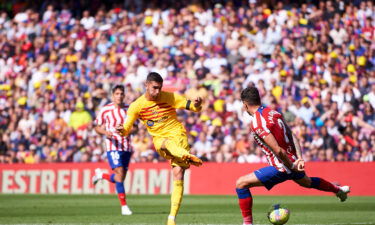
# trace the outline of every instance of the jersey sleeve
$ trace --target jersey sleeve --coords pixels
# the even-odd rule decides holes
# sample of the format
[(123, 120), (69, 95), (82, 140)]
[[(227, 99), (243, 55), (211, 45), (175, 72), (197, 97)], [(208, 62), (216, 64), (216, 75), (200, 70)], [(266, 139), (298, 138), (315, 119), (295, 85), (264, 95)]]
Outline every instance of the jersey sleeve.
[(94, 121), (94, 124), (98, 126), (100, 126), (104, 124), (105, 123), (104, 112), (104, 108), (102, 108), (99, 112)]
[(126, 136), (129, 134), (133, 126), (134, 122), (138, 119), (139, 115), (139, 108), (137, 104), (136, 103), (131, 103), (127, 112), (127, 116), (125, 121), (123, 125), (124, 129), (124, 131), (123, 135)]
[(183, 96), (179, 94), (175, 93), (173, 93), (172, 99), (170, 103), (171, 103), (174, 108), (179, 109), (185, 109), (190, 110), (195, 112), (199, 112), (200, 111), (202, 107), (196, 108), (191, 100), (188, 100)]
[(252, 122), (253, 129), (256, 134), (263, 139), (269, 135), (271, 133), (269, 128), (265, 119), (260, 113), (256, 113), (253, 119), (253, 124)]

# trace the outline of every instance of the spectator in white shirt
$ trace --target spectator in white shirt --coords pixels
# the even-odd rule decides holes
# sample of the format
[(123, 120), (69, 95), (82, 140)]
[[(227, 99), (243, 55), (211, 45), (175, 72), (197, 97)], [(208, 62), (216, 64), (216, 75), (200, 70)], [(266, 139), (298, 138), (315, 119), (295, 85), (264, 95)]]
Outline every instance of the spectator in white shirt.
[(193, 146), (194, 150), (197, 152), (197, 156), (200, 157), (204, 156), (208, 159), (211, 160), (212, 154), (211, 156), (212, 151), (211, 153), (212, 146), (212, 142), (208, 140), (205, 133), (201, 132), (199, 135), (198, 142), (197, 140)]
[(80, 21), (80, 22), (84, 27), (87, 31), (88, 30), (94, 27), (95, 23), (95, 21), (94, 17), (90, 16), (89, 10), (88, 12), (87, 10), (83, 12), (83, 16), (81, 20)]
[(329, 32), (330, 37), (332, 38), (335, 45), (340, 46), (346, 40), (348, 36), (346, 31), (344, 30), (346, 29), (341, 28), (339, 22), (335, 22), (334, 24), (334, 28)]

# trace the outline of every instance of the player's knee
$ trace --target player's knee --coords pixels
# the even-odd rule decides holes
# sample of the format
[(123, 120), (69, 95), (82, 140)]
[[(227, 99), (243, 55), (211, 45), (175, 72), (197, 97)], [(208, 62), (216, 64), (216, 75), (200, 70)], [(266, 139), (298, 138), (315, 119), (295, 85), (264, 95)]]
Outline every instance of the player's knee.
[(183, 168), (179, 166), (175, 166), (175, 168), (174, 166), (172, 170), (173, 174), (173, 179), (176, 180), (183, 180), (184, 178), (184, 173), (185, 169), (183, 169)]
[(120, 182), (123, 182), (125, 179), (125, 173), (121, 172), (116, 172), (115, 174), (117, 175), (115, 175), (117, 179), (116, 180)]
[(299, 184), (303, 187), (307, 188), (311, 188), (311, 182), (307, 182), (305, 183), (304, 183)]
[(239, 189), (244, 188), (247, 186), (247, 183), (245, 179), (243, 178), (245, 177), (241, 177), (237, 179), (236, 184), (236, 188), (241, 188)]
[(168, 142), (168, 139), (164, 139), (160, 148), (162, 150), (167, 150), (167, 145), (171, 144), (169, 143), (171, 142)]
[(311, 180), (307, 179), (302, 179), (294, 181), (299, 185), (306, 188), (311, 188)]

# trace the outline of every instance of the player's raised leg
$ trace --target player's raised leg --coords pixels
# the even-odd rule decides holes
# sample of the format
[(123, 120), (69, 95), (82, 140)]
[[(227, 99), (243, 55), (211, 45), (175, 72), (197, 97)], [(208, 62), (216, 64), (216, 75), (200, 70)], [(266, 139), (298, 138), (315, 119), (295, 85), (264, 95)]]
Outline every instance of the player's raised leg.
[(236, 194), (237, 192), (239, 206), (242, 214), (243, 220), (243, 224), (246, 225), (251, 225), (253, 222), (252, 212), (253, 200), (249, 187), (264, 186), (254, 173), (251, 173), (251, 174), (243, 176), (238, 179), (236, 183)]
[[(183, 160), (181, 161), (185, 161), (195, 166), (201, 166), (203, 161), (196, 156), (189, 153), (190, 152), (186, 150), (186, 147), (182, 146), (179, 144), (173, 139), (165, 139), (162, 146), (161, 150), (167, 150), (168, 152), (169, 155), (170, 153), (173, 157)], [(187, 143), (187, 139), (186, 137), (186, 141)]]
[(167, 225), (175, 225), (175, 219), (179, 211), (182, 200), (184, 188), (184, 175), (185, 169), (179, 166), (175, 166), (172, 168), (173, 176), (173, 190), (171, 196), (171, 206), (170, 213), (168, 217), (168, 220)]
[(332, 183), (322, 178), (316, 177), (312, 177), (304, 176), (302, 179), (294, 180), (295, 182), (304, 187), (317, 189), (318, 190), (335, 193), (338, 198), (343, 202), (347, 199), (347, 196), (350, 191), (350, 187), (348, 186), (339, 186)]
[(113, 173), (109, 174), (110, 173), (104, 173), (100, 168), (96, 168), (98, 169), (95, 169), (95, 174), (92, 179), (93, 184), (96, 185), (99, 181), (103, 179), (108, 181), (112, 183), (113, 183), (117, 182), (115, 180), (115, 175), (117, 174)]

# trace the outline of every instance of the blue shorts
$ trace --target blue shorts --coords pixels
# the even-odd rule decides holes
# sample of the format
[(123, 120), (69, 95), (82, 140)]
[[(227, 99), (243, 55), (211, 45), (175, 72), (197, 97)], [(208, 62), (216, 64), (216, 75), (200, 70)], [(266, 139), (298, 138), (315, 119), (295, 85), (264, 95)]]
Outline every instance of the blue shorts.
[(133, 152), (123, 151), (107, 151), (107, 155), (108, 161), (112, 169), (119, 167), (123, 167), (126, 171), (128, 168), (128, 167), (132, 153)]
[(254, 173), (256, 176), (264, 185), (268, 190), (272, 189), (275, 185), (283, 182), (287, 180), (296, 180), (301, 179), (305, 176), (305, 172), (295, 172), (293, 171), (289, 174), (285, 172), (281, 172), (276, 169), (276, 168), (272, 166), (268, 166), (255, 171)]

